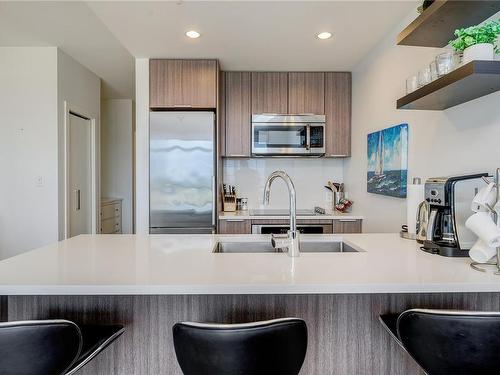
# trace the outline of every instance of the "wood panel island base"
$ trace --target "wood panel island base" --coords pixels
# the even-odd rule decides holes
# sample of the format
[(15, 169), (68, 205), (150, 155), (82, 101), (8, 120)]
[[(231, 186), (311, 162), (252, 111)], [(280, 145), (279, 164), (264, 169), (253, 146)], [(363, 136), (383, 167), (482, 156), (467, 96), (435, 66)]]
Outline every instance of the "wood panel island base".
[[(291, 316), (304, 318), (308, 324), (309, 342), (307, 354), (301, 374), (313, 375), (334, 374), (384, 374), (405, 375), (422, 373), (414, 362), (387, 334), (378, 321), (380, 313), (397, 312), (414, 307), (500, 311), (500, 293), (436, 293), (431, 294), (354, 294), (332, 295), (183, 295), (106, 296), (8, 296), (8, 320), (64, 318), (83, 323), (99, 322), (100, 324), (122, 322), (126, 327), (126, 332), (118, 341), (82, 370), (80, 374), (182, 374), (176, 360), (172, 340), (171, 328), (175, 322), (187, 320), (230, 323), (245, 322)], [(275, 355), (279, 355), (278, 347)]]
[[(414, 241), (402, 240), (398, 234), (345, 234), (340, 235), (302, 235), (303, 243), (342, 241), (357, 252), (305, 252), (295, 259), (281, 253), (213, 253), (218, 242), (256, 242), (269, 241), (269, 237), (262, 235), (86, 235), (73, 238), (0, 261), (0, 319), (12, 321), (30, 319), (63, 318), (82, 323), (123, 323), (126, 328), (125, 334), (80, 372), (83, 374), (147, 375), (168, 374), (181, 374), (175, 357), (171, 330), (174, 323), (186, 320), (229, 323), (246, 322), (293, 316), (302, 318), (307, 322), (309, 333), (308, 351), (301, 375), (372, 375), (404, 375), (421, 373), (416, 364), (386, 333), (378, 321), (379, 314), (402, 311), (412, 307), (500, 311), (500, 277), (471, 270), (467, 258), (446, 258), (422, 252)], [(276, 356), (280, 355), (280, 348), (276, 348)]]

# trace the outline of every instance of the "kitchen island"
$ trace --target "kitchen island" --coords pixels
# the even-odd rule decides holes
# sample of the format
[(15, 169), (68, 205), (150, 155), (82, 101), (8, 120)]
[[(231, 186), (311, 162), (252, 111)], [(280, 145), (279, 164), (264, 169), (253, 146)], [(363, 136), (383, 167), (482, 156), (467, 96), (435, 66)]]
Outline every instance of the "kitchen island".
[(353, 234), (345, 235), (302, 236), (303, 241), (343, 241), (359, 252), (305, 253), (294, 259), (282, 253), (213, 253), (218, 241), (225, 242), (269, 241), (267, 236), (163, 235), (118, 235), (80, 236), (32, 251), (0, 262), (0, 312), (3, 320), (66, 318), (80, 322), (125, 323), (127, 331), (119, 341), (83, 370), (81, 374), (180, 374), (172, 344), (171, 327), (176, 321), (189, 320), (215, 322), (242, 322), (296, 315), (306, 320), (309, 330), (309, 349), (301, 374), (418, 374), (419, 370), (412, 360), (385, 333), (377, 320), (379, 314), (414, 307), (484, 310), (500, 310), (500, 277), (472, 271), (466, 258), (446, 258), (422, 252), (415, 242), (402, 239), (396, 234)]

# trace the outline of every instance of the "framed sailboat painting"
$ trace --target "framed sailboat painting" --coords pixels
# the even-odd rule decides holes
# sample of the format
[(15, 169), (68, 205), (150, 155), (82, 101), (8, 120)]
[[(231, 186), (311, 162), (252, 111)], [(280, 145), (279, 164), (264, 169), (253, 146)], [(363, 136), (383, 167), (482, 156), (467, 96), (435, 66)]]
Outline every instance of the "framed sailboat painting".
[(408, 125), (404, 123), (372, 133), (368, 134), (367, 147), (368, 166), (367, 171), (367, 191), (371, 193), (401, 198), (406, 198), (407, 194)]

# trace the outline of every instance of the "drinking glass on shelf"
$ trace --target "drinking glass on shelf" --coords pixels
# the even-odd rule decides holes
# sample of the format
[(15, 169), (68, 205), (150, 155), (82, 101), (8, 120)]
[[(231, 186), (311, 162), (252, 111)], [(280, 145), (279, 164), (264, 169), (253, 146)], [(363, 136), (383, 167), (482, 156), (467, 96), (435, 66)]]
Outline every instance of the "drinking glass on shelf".
[(422, 86), (426, 85), (431, 82), (431, 74), (430, 67), (428, 66), (419, 71), (418, 74), (418, 87), (422, 87)]
[(418, 88), (418, 79), (416, 75), (414, 75), (406, 79), (406, 93), (408, 94), (414, 91)]
[(449, 73), (453, 68), (454, 57), (454, 53), (450, 51), (439, 54), (436, 58), (437, 72), (439, 77)]
[(429, 64), (430, 76), (431, 81), (433, 81), (439, 78), (438, 72), (437, 69), (437, 64), (435, 60)]
[(463, 62), (463, 52), (455, 52), (453, 55), (453, 69), (455, 69), (461, 66)]

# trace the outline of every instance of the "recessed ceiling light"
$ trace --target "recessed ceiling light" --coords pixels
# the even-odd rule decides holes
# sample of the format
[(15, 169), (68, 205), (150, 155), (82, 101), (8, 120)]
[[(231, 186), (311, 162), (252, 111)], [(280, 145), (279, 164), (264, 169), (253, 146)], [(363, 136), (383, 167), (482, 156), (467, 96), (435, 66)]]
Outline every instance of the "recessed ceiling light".
[(195, 38), (199, 38), (201, 34), (199, 32), (192, 30), (188, 31), (185, 34), (187, 37), (195, 39)]
[(324, 40), (324, 39), (328, 39), (332, 37), (332, 34), (329, 32), (320, 32), (322, 33), (317, 34), (317, 38)]

